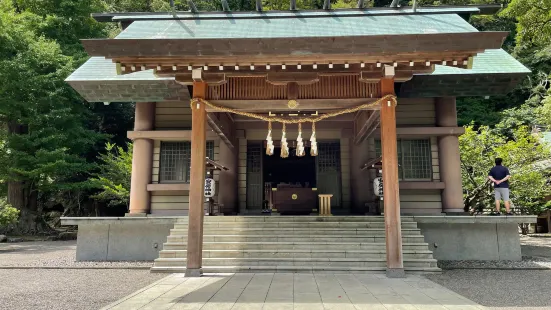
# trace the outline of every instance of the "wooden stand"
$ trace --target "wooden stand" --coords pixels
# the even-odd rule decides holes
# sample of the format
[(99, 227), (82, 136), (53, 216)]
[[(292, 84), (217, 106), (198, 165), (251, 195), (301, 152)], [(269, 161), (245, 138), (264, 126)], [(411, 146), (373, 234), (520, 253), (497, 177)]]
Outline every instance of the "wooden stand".
[(331, 194), (320, 194), (319, 197), (320, 212), (318, 213), (322, 216), (330, 216), (332, 215), (331, 210), (331, 198), (334, 196)]

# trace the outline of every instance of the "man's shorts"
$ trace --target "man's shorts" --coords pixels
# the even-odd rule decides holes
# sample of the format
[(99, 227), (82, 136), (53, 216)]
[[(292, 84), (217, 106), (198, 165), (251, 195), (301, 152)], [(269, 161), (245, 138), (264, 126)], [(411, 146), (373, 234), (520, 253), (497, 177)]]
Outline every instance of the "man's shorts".
[(494, 188), (495, 200), (497, 201), (501, 200), (505, 201), (509, 201), (509, 188)]

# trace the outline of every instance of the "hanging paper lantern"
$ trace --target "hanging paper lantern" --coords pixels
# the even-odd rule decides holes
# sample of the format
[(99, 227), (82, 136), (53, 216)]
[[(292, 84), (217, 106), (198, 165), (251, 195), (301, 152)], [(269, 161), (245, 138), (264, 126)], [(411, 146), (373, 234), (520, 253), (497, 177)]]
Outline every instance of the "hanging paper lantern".
[(273, 155), (274, 151), (274, 146), (271, 133), (272, 131), (272, 126), (270, 121), (269, 123), (269, 127), (268, 134), (266, 140), (267, 141), (266, 154), (269, 156)]
[(304, 143), (303, 143), (301, 127), (301, 123), (299, 123), (298, 128), (297, 146), (296, 147), (296, 155), (299, 157), (301, 157), (305, 155)]
[(281, 155), (279, 155), (283, 158), (287, 158), (289, 155), (289, 150), (287, 141), (286, 136), (286, 127), (284, 122), (282, 131), (281, 148)]
[(318, 151), (316, 138), (315, 123), (314, 121), (312, 124), (312, 134), (310, 139), (311, 145), (311, 150), (310, 152), (311, 156), (316, 156), (318, 155)]

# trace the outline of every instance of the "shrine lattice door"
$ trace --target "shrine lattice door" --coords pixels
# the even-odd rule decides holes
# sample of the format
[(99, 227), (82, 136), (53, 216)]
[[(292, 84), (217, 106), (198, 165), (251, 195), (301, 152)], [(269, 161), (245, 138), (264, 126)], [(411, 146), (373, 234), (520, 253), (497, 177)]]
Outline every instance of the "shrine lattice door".
[(331, 207), (338, 210), (341, 206), (341, 173), (340, 150), (340, 142), (318, 142), (318, 155), (316, 159), (317, 182), (318, 194), (332, 194), (333, 196), (331, 200)]

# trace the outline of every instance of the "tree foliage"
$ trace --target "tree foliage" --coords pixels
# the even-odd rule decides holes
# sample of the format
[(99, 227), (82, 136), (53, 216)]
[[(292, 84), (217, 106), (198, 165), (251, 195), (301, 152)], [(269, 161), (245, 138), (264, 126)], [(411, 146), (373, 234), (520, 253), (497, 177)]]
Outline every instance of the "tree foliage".
[(494, 164), (493, 160), (497, 157), (503, 158), (505, 164), (509, 169), (512, 176), (510, 180), (511, 200), (516, 208), (520, 209), (524, 214), (538, 214), (547, 207), (543, 198), (551, 193), (551, 189), (547, 183), (550, 165), (545, 162), (551, 154), (549, 146), (540, 142), (539, 137), (532, 135), (527, 127), (519, 127), (513, 131), (513, 137), (511, 138), (500, 135), (487, 126), (482, 126), (477, 130), (472, 126), (468, 126), (464, 135), (459, 138), (460, 145), (462, 178), (465, 192), (465, 208), (472, 211), (493, 206), (493, 192), (488, 181), (488, 172)]
[(102, 36), (106, 33), (99, 24), (90, 18), (89, 13), (100, 9), (95, 1), (38, 1), (28, 0), (12, 1), (2, 0), (0, 15), (0, 95), (0, 122), (7, 130), (5, 139), (0, 145), (0, 180), (7, 184), (8, 201), (21, 212), (19, 230), (23, 232), (35, 232), (43, 229), (42, 210), (48, 205), (62, 204), (65, 211), (79, 206), (62, 197), (81, 196), (93, 188), (88, 175), (98, 167), (90, 154), (95, 152), (98, 144), (106, 138), (93, 120), (99, 118), (90, 107), (64, 80), (73, 71), (86, 59), (79, 38)]
[(0, 228), (16, 223), (18, 218), (19, 212), (19, 210), (15, 209), (15, 208), (8, 204), (5, 198), (0, 198)]
[(93, 180), (93, 184), (101, 191), (92, 197), (96, 199), (106, 201), (108, 206), (125, 205), (128, 207), (130, 195), (130, 180), (132, 168), (132, 144), (128, 142), (126, 151), (124, 148), (108, 142), (105, 147), (106, 153), (101, 154), (99, 158), (101, 162), (100, 167), (100, 172), (96, 174)]

